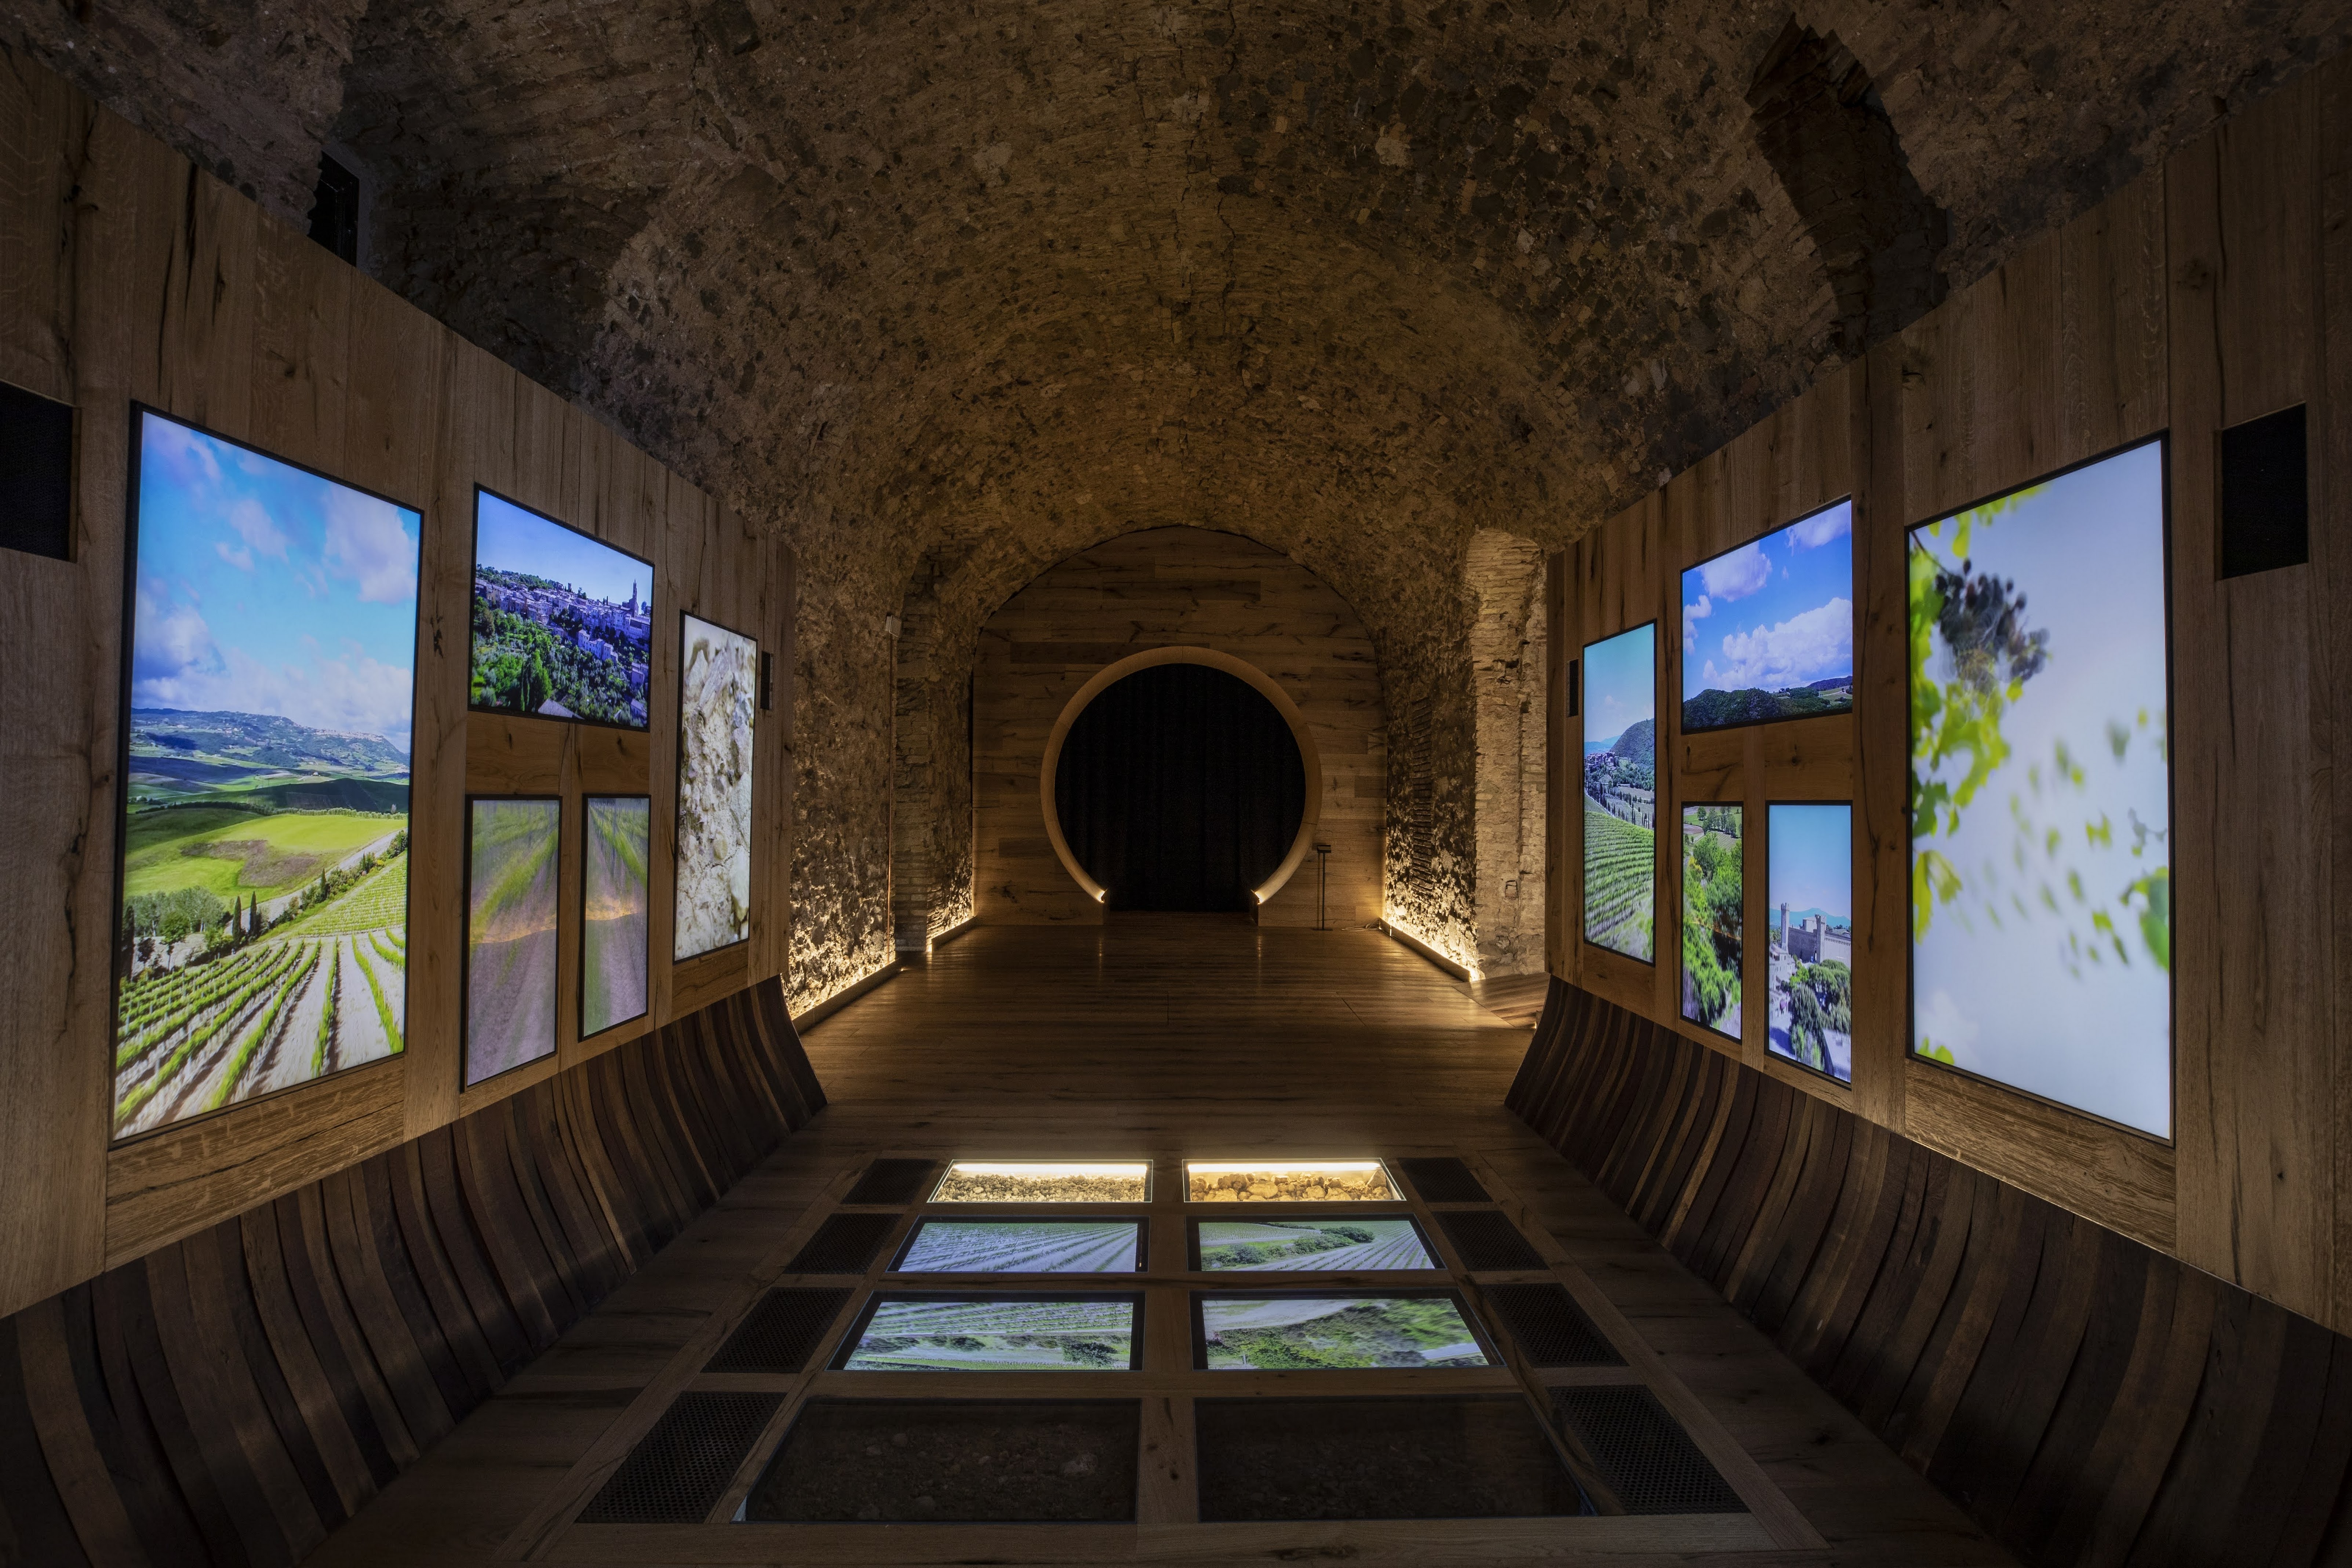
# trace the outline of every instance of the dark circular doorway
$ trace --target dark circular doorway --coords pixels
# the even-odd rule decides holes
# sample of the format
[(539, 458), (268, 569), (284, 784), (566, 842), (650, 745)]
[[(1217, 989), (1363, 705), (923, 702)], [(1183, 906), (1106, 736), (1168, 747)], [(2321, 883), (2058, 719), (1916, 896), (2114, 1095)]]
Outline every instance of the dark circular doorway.
[(1244, 680), (1202, 664), (1177, 663), (1147, 667), (1104, 688), (1071, 722), (1055, 771), (1055, 805), (1072, 857), (1107, 891), (1107, 906), (1115, 910), (1227, 911), (1253, 908), (1253, 890), (1279, 868), (1298, 833), (1306, 802), (1305, 766), (1290, 726), (1274, 705)]

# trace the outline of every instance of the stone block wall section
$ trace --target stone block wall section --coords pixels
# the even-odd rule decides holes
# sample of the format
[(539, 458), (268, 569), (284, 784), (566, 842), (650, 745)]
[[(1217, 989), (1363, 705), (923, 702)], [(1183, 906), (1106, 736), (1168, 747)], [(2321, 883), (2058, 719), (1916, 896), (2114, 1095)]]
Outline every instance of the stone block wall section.
[(2031, 1564), (2289, 1565), (2343, 1562), (2352, 1551), (2352, 1340), (1748, 1067), (1557, 977), (1507, 1105), (2005, 1547)]
[(52, 1568), (127, 1563), (288, 1564), (299, 1561), (679, 1233), (825, 1102), (772, 977), (477, 1113), (265, 1203), (0, 1320), (0, 1559)]

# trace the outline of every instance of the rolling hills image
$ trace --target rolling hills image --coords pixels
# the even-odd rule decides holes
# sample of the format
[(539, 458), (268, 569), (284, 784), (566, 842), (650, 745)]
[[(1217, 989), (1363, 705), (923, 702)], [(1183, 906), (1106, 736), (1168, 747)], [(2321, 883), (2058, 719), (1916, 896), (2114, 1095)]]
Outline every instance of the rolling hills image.
[(1344, 1218), (1251, 1222), (1202, 1221), (1199, 1226), (1200, 1265), (1202, 1270), (1426, 1270), (1437, 1267), (1410, 1221), (1399, 1218)]
[(119, 933), (115, 1132), (124, 1136), (400, 1051), (404, 1007), (408, 758), (381, 737), (316, 729), (274, 715), (134, 707), (131, 715), (123, 893)]
[(1489, 1363), (1454, 1301), (1443, 1296), (1359, 1296), (1322, 1299), (1282, 1297), (1203, 1300), (1201, 1308), (1209, 1369), (1304, 1370), (1383, 1367), (1481, 1366)]

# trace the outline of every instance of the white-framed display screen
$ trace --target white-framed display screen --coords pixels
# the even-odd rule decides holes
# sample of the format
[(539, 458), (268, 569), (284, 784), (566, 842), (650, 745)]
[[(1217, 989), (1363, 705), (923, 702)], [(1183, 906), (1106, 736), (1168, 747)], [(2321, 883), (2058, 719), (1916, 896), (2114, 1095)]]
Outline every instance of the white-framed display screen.
[(1582, 648), (1583, 936), (1588, 942), (1643, 962), (1654, 962), (1656, 867), (1656, 622), (1653, 622)]
[(2158, 438), (1911, 529), (1908, 549), (1911, 1046), (1913, 1053), (2162, 1139), (2172, 1130), (2172, 1020), (2166, 453)]

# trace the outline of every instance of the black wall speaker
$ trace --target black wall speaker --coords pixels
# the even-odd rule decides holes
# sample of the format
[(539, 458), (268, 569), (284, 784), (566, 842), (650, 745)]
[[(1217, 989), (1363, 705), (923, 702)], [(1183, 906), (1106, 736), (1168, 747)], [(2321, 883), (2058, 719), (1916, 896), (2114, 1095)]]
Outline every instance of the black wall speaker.
[(73, 453), (73, 408), (5, 383), (0, 383), (0, 547), (64, 560), (70, 559)]
[(2307, 457), (2305, 405), (2298, 405), (2225, 429), (2221, 434), (2221, 577), (2225, 579), (2307, 563), (2309, 555)]

